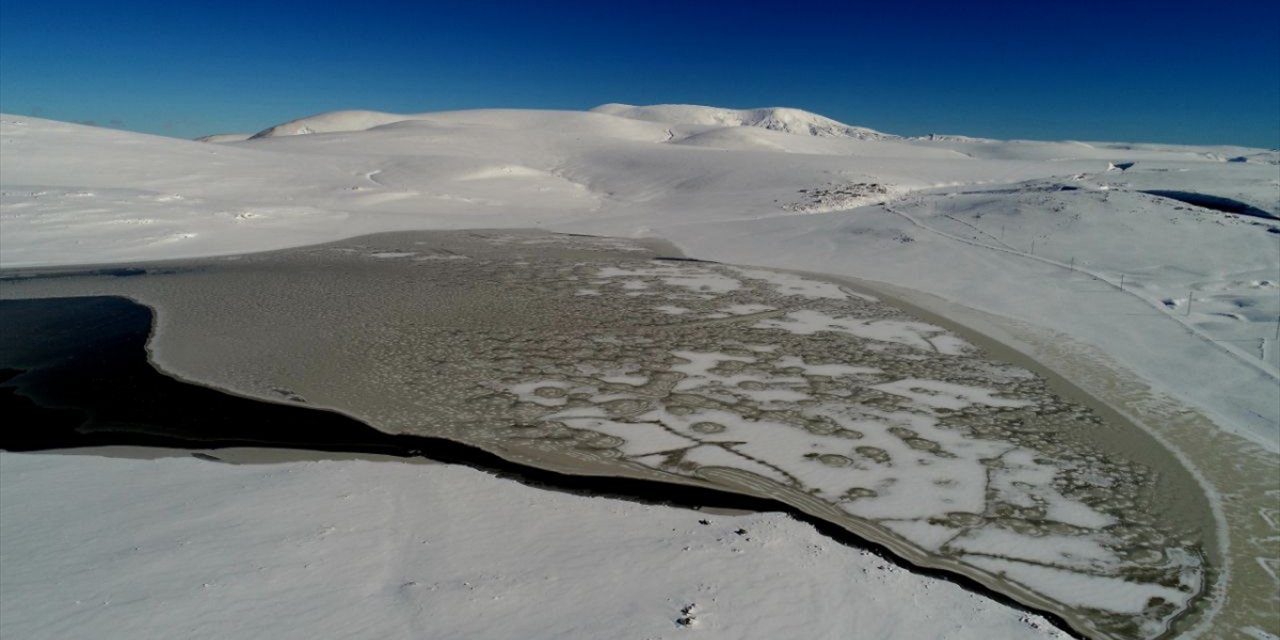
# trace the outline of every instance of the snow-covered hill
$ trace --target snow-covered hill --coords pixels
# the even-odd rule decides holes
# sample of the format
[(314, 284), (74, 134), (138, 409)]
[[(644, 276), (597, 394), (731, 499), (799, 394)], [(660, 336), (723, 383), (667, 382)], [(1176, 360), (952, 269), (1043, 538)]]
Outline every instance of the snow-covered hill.
[[(691, 105), (668, 105), (636, 106), (606, 103), (587, 112), (598, 114), (675, 126), (681, 129), (680, 137), (705, 133), (711, 130), (753, 128), (805, 136), (865, 140), (893, 139), (897, 137), (866, 128), (852, 126), (803, 110), (779, 107), (739, 110)], [(361, 110), (345, 110), (312, 115), (273, 126), (252, 135), (253, 139), (312, 134), (362, 131), (393, 123), (422, 120), (456, 119), (458, 112), (448, 113), (400, 114)], [(201, 140), (219, 142), (238, 141), (236, 136), (225, 138), (210, 136)], [(507, 117), (521, 119), (523, 115), (540, 113), (509, 111)], [(668, 130), (668, 138), (676, 137), (676, 132)], [(479, 111), (466, 113), (473, 115), (487, 112)]]
[(251, 138), (262, 138), (323, 133), (359, 131), (386, 124), (414, 119), (414, 116), (400, 115), (373, 111), (345, 110), (325, 113), (306, 117), (279, 124), (254, 134)]
[(225, 133), (223, 134), (213, 134), (199, 137), (194, 140), (200, 142), (217, 143), (238, 142), (251, 138), (253, 134), (241, 133)]
[(894, 137), (867, 128), (852, 126), (809, 112), (797, 109), (777, 107), (738, 110), (694, 105), (664, 105), (638, 106), (613, 103), (595, 107), (592, 111), (626, 118), (681, 125), (693, 125), (717, 127), (754, 127), (800, 135), (862, 139), (882, 139)]

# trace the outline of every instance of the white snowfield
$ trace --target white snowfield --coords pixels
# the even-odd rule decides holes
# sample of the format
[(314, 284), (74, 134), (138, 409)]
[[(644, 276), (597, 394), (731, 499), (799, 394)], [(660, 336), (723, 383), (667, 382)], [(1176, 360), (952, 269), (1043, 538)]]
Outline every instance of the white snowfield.
[[(292, 121), (262, 131), (186, 141), (9, 115), (0, 116), (0, 267), (84, 264), (229, 254), (298, 246), (380, 231), (512, 227), (670, 240), (693, 258), (857, 277), (936, 296), (935, 310), (955, 312), (961, 323), (995, 315), (997, 337), (1037, 356), (1088, 358), (1133, 376), (1156, 397), (1166, 395), (1209, 416), (1215, 426), (1276, 453), (1280, 443), (1280, 152), (1234, 147), (983, 140), (958, 136), (900, 138), (790, 109), (731, 110), (681, 105), (605, 105), (590, 112), (488, 110), (402, 115), (363, 111), (335, 112)], [(897, 587), (862, 581), (858, 558), (808, 560), (806, 539), (832, 549), (818, 534), (776, 515), (753, 516), (734, 526), (778, 532), (755, 553), (742, 546), (737, 569), (716, 557), (700, 566), (664, 544), (694, 527), (685, 512), (549, 494), (451, 467), (339, 462), (229, 468), (192, 460), (136, 461), (4, 454), (4, 620), (67, 619), (67, 627), (16, 635), (57, 638), (72, 629), (128, 629), (152, 609), (115, 596), (102, 608), (103, 586), (77, 599), (98, 609), (42, 609), (19, 593), (55, 594), (64, 584), (38, 575), (39, 556), (17, 551), (31, 547), (87, 584), (163, 573), (165, 581), (226, 571), (225, 558), (181, 554), (179, 540), (203, 539), (187, 520), (193, 504), (210, 509), (207, 525), (232, 537), (248, 559), (282, 554), (297, 561), (270, 580), (245, 582), (246, 605), (202, 577), (195, 591), (169, 590), (173, 598), (223, 598), (180, 627), (194, 637), (233, 622), (281, 636), (364, 621), (371, 637), (407, 632), (424, 620), (432, 637), (674, 636), (680, 607), (697, 602), (697, 622), (716, 637), (780, 637), (803, 627), (809, 637), (947, 637), (1011, 637), (1035, 631), (1012, 612), (962, 594), (949, 601), (929, 579), (904, 575)], [(153, 526), (165, 563), (121, 566), (119, 573), (77, 570), (130, 559), (129, 546), (91, 529), (116, 513)], [(839, 331), (964, 351), (966, 343), (932, 344), (939, 337), (902, 326), (844, 322)], [(307, 567), (295, 547), (313, 540), (349, 545), (324, 554), (326, 566)], [(792, 314), (768, 323), (794, 331), (832, 330), (829, 319)], [(402, 549), (420, 525), (442, 542), (419, 558)], [(74, 534), (45, 540), (21, 523), (36, 517)], [(536, 542), (525, 558), (505, 531), (527, 527)], [(298, 524), (274, 518), (278, 500), (298, 501)], [(278, 621), (309, 615), (321, 625), (290, 630)], [(408, 527), (386, 534), (360, 529), (366, 520)], [(449, 512), (470, 525), (461, 533), (431, 515)], [(347, 620), (333, 614), (355, 599), (364, 608)], [(725, 288), (725, 280), (671, 284)], [(442, 595), (428, 600), (409, 595), (428, 587)], [(758, 589), (749, 580), (762, 572), (774, 577)], [(801, 283), (774, 276), (784, 291)], [(974, 548), (1006, 541), (974, 538)], [(1079, 380), (1087, 390), (1110, 381)], [(65, 498), (79, 490), (97, 500)]]
[(463, 467), (366, 460), (341, 460), (235, 465), (199, 460), (178, 452), (156, 459), (0, 452), (0, 590), (0, 615), (6, 637), (59, 640), (110, 638), (412, 638), (670, 638), (701, 637), (772, 640), (801, 634), (814, 638), (943, 638), (965, 640), (1069, 637), (1038, 616), (1000, 605), (943, 580), (912, 574), (868, 552), (837, 544), (807, 525), (777, 512), (731, 517), (539, 490)]

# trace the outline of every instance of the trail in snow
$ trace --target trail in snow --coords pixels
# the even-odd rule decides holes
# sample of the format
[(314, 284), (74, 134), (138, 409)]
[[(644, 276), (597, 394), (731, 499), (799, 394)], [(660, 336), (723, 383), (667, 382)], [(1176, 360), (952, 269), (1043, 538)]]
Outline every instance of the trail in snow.
[(888, 205), (881, 205), (881, 209), (905, 219), (914, 226), (943, 237), (970, 245), (1017, 256), (1070, 271), (1085, 274), (1119, 292), (1137, 299), (1161, 312), (1163, 316), (1177, 323), (1189, 333), (1230, 355), (1243, 365), (1257, 370), (1280, 383), (1280, 370), (1230, 344), (1226, 344), (1213, 338), (1195, 326), (1173, 314), (1167, 312), (1167, 306), (1141, 295), (1130, 289), (1126, 289), (1117, 281), (1112, 281), (1102, 274), (1071, 264), (1064, 263), (1013, 248), (1007, 245), (996, 246), (948, 233), (921, 222), (906, 212)]

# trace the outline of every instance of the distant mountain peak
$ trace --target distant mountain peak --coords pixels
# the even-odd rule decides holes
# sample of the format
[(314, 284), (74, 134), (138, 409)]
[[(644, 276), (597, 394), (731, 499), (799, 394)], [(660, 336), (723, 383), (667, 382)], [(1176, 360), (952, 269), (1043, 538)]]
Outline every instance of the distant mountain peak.
[(867, 139), (885, 139), (898, 137), (867, 128), (849, 125), (817, 114), (799, 109), (783, 107), (774, 107), (750, 109), (732, 109), (694, 105), (665, 104), (661, 105), (640, 106), (612, 103), (596, 107), (590, 111), (620, 117), (679, 125), (692, 125), (730, 127), (753, 127), (793, 134), (820, 137)]
[(363, 110), (345, 110), (322, 113), (297, 119), (274, 126), (254, 134), (250, 139), (255, 139), (321, 133), (329, 133), (359, 131), (378, 126), (411, 119), (416, 116), (403, 115)]

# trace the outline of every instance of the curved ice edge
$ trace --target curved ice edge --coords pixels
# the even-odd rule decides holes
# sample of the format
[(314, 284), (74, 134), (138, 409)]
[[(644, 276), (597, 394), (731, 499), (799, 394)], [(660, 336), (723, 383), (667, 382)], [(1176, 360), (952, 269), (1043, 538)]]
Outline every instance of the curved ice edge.
[[(1128, 408), (1108, 399), (1103, 392), (1086, 388), (1063, 369), (1070, 363), (1049, 357), (1025, 337), (1014, 337), (1016, 327), (1045, 330), (1001, 316), (969, 307), (959, 302), (885, 282), (867, 280), (854, 277), (794, 270), (773, 269), (821, 280), (827, 280), (879, 297), (890, 304), (984, 346), (999, 345), (1004, 352), (1000, 357), (1044, 377), (1052, 387), (1081, 395), (1133, 425), (1158, 442), (1190, 475), (1198, 485), (1209, 505), (1214, 520), (1218, 557), (1216, 588), (1208, 589), (1209, 585), (1202, 583), (1200, 596), (1204, 607), (1196, 625), (1181, 632), (1183, 637), (1190, 639), (1206, 636), (1225, 604), (1225, 590), (1219, 586), (1230, 584), (1232, 575), (1229, 529), (1222, 494), (1186, 453), (1159, 430), (1151, 426)], [(1099, 353), (1093, 353), (1083, 364), (1092, 369), (1101, 369), (1107, 375), (1128, 377), (1150, 387), (1154, 391), (1162, 391), (1151, 383)], [(1078, 344), (1083, 352), (1093, 348), (1067, 335), (1052, 335), (1054, 341)], [(1185, 609), (1169, 621), (1162, 637), (1191, 611)], [(1227, 435), (1239, 437), (1254, 446), (1258, 443), (1227, 430)]]
[[(640, 503), (694, 509), (715, 508), (757, 512), (779, 512), (805, 523), (839, 544), (873, 553), (889, 563), (916, 574), (947, 581), (1010, 608), (1040, 616), (1075, 638), (1087, 637), (1063, 616), (1002, 592), (957, 569), (914, 562), (895, 547), (876, 539), (876, 532), (869, 528), (865, 535), (807, 510), (751, 490), (751, 476), (732, 468), (706, 468), (707, 479), (655, 472), (633, 464), (620, 468), (634, 473), (625, 475), (562, 470), (568, 464), (546, 465), (546, 460), (501, 447), (488, 447), (446, 438), (385, 433), (338, 409), (296, 404), (276, 398), (251, 396), (199, 381), (188, 380), (167, 371), (152, 359), (152, 345), (159, 313), (152, 307), (127, 296), (85, 296), (74, 298), (46, 298), (50, 301), (91, 298), (117, 298), (147, 308), (150, 323), (144, 356), (155, 374), (231, 397), (284, 407), (297, 412), (317, 412), (358, 425), (367, 432), (368, 442), (332, 444), (325, 443), (236, 438), (201, 439), (123, 431), (76, 433), (64, 443), (37, 447), (12, 447), (0, 442), (0, 449), (25, 452), (117, 445), (160, 448), (210, 450), (241, 447), (279, 448), (337, 453), (376, 454), (407, 458), (418, 457), (442, 463), (463, 465), (534, 488), (590, 497), (621, 499)], [(815, 500), (813, 510), (834, 509), (831, 505)], [(900, 550), (915, 552), (909, 545)], [(928, 554), (918, 556), (927, 561)]]

